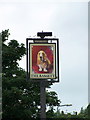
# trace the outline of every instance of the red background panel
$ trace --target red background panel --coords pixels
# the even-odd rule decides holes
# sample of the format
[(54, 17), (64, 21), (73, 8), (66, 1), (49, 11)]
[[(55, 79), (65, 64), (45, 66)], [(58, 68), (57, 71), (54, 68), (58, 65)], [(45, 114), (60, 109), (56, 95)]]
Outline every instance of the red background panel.
[(51, 50), (51, 46), (46, 46), (42, 45), (38, 46), (40, 45), (36, 46), (38, 45), (34, 46), (36, 45), (32, 46), (32, 68), (35, 74), (36, 73), (46, 73), (46, 72), (41, 71), (43, 72), (38, 71), (37, 60), (37, 55), (40, 50), (44, 51), (47, 55), (48, 59), (50, 60), (51, 64), (52, 67), (49, 69), (47, 73), (51, 73), (52, 73), (53, 67), (53, 51)]

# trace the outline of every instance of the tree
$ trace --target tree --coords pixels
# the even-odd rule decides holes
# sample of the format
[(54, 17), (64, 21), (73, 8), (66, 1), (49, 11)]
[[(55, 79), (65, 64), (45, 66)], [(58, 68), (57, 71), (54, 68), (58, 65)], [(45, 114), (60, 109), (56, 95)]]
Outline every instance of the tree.
[[(3, 119), (15, 120), (14, 119), (24, 120), (28, 120), (31, 118), (39, 118), (40, 110), (40, 88), (39, 83), (33, 83), (26, 81), (26, 71), (19, 67), (18, 60), (21, 60), (24, 55), (26, 54), (26, 50), (24, 46), (24, 44), (19, 44), (18, 41), (14, 40), (10, 40), (10, 42), (7, 42), (10, 34), (8, 29), (4, 31), (3, 30), (1, 34), (2, 38), (2, 92), (3, 104), (2, 109), (3, 115), (2, 113)], [(56, 106), (60, 104), (60, 101), (55, 93), (56, 92), (48, 92), (48, 91), (46, 92), (47, 96), (47, 105), (53, 106), (52, 107), (53, 109), (55, 105)], [(50, 86), (51, 85), (47, 86), (50, 87)]]
[(87, 107), (86, 113), (88, 114), (88, 118), (90, 118), (90, 102), (89, 105)]
[(78, 117), (83, 118), (90, 118), (90, 103), (84, 110), (82, 106), (80, 112), (80, 114), (79, 112)]
[(0, 35), (0, 120), (2, 117), (2, 103), (1, 105), (2, 101), (2, 42), (1, 33)]
[(56, 115), (54, 111), (54, 109), (55, 111), (54, 106), (59, 106), (61, 102), (62, 101), (58, 100), (57, 94), (53, 91), (49, 92), (47, 92), (46, 95), (46, 99), (47, 107), (49, 107), (46, 115), (47, 115), (48, 118), (56, 118)]

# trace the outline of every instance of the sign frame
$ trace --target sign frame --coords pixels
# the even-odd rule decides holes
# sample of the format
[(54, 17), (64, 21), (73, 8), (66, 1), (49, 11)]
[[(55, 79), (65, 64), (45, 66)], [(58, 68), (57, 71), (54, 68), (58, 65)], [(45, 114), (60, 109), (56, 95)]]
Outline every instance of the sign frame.
[[(57, 38), (27, 38), (26, 41), (26, 48), (27, 56), (26, 54), (27, 59), (26, 57), (27, 61), (26, 65), (27, 63), (27, 69), (26, 67), (27, 71), (27, 80), (30, 80), (32, 82), (40, 82), (42, 80), (43, 81), (52, 82), (50, 83), (59, 82), (59, 77), (60, 79), (59, 74), (59, 39)], [(41, 45), (47, 45), (45, 46), (54, 45), (55, 47), (55, 52), (54, 56), (55, 64), (54, 62), (55, 68), (55, 77), (49, 78), (46, 77), (45, 79), (45, 77), (43, 78), (38, 77), (40, 78), (35, 77), (37, 78), (31, 78), (30, 75), (32, 72), (31, 70), (30, 72), (30, 62), (31, 56), (30, 45), (38, 45), (36, 46)]]
[[(56, 44), (54, 43), (45, 43), (43, 44), (39, 43), (37, 44), (33, 43), (29, 43), (29, 52), (30, 50), (29, 55), (29, 72), (30, 70), (29, 75), (31, 79), (56, 79), (56, 70), (55, 72), (56, 68), (56, 53), (55, 55), (56, 51)], [(53, 71), (54, 69), (53, 73), (46, 73), (48, 72), (44, 73), (46, 72), (42, 73), (42, 72), (35, 74), (37, 73), (33, 73), (32, 68), (32, 64), (33, 62), (32, 57), (33, 59), (32, 55), (32, 47), (41, 47), (39, 46), (43, 47), (43, 46), (47, 48), (48, 47), (53, 47), (54, 48), (53, 53)], [(42, 48), (41, 48), (42, 50), (44, 49)], [(33, 55), (34, 57), (35, 55), (36, 54)], [(40, 51), (39, 49), (38, 52)], [(31, 56), (31, 57), (30, 58), (30, 56)], [(43, 70), (42, 69), (42, 71), (43, 71)], [(32, 76), (34, 77), (31, 77)]]

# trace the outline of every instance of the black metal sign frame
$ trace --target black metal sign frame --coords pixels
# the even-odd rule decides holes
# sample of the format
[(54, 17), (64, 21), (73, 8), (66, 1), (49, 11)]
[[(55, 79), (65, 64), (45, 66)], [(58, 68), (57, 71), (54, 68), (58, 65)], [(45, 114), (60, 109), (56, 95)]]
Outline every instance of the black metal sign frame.
[[(27, 64), (27, 80), (33, 81), (32, 82), (39, 82), (43, 80), (47, 81), (47, 82), (51, 82), (52, 84), (53, 82), (59, 82), (59, 79), (60, 77), (59, 77), (59, 39), (58, 38), (28, 38), (26, 39), (26, 50), (27, 50), (27, 58), (26, 59), (27, 59), (27, 63), (26, 64)], [(30, 76), (32, 74), (32, 70), (31, 71), (32, 63), (33, 61), (32, 61), (32, 53), (31, 50), (33, 46), (37, 45), (36, 46), (49, 46), (50, 47), (50, 46), (53, 46), (53, 47), (55, 50), (54, 50), (54, 59), (55, 61), (54, 61), (54, 68), (55, 70), (53, 75), (51, 74), (51, 76), (53, 76), (53, 77), (45, 77), (45, 76), (44, 77), (40, 77), (40, 76), (43, 76), (44, 74), (42, 74), (40, 75), (40, 72), (39, 75), (38, 74), (36, 74), (36, 77), (32, 77)], [(50, 74), (49, 75), (48, 74), (45, 74), (46, 76), (49, 76)], [(34, 76), (35, 76), (35, 73)], [(55, 74), (55, 75), (54, 75)]]

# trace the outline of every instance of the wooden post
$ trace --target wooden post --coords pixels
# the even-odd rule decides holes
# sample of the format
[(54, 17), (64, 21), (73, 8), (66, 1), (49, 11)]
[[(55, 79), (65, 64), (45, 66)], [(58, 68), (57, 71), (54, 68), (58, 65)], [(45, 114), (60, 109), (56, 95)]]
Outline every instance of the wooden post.
[(45, 86), (46, 82), (43, 80), (41, 80), (40, 85), (40, 101), (41, 107), (40, 116), (41, 120), (45, 120), (46, 118), (46, 94), (45, 90), (46, 84)]

